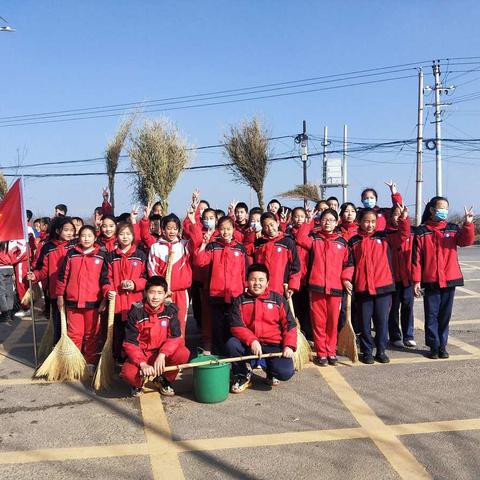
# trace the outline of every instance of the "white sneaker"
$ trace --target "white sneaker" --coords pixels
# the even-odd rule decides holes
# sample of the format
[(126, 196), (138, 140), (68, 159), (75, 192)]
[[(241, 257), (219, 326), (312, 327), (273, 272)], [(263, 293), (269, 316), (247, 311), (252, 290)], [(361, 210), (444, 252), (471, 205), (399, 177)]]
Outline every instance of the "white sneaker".
[(22, 310), (19, 311), (14, 314), (15, 317), (22, 318), (30, 314), (29, 313), (29, 312)]
[(410, 340), (406, 340), (404, 343), (405, 346), (408, 347), (414, 347), (418, 344), (412, 339)]
[(398, 348), (403, 348), (404, 346), (404, 344), (402, 340), (399, 340), (392, 342), (392, 345)]

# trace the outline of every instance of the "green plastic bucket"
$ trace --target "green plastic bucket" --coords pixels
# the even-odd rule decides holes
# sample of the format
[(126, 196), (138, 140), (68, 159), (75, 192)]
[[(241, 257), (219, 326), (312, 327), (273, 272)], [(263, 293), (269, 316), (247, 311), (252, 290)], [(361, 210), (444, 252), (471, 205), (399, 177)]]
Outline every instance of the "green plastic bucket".
[[(230, 382), (230, 371), (231, 365), (228, 363), (220, 363), (218, 364), (206, 365), (193, 368), (193, 379), (194, 395), (196, 400), (201, 403), (217, 403), (225, 401), (228, 397)], [(190, 362), (197, 363), (212, 360), (218, 360), (219, 357), (212, 355), (199, 355)]]

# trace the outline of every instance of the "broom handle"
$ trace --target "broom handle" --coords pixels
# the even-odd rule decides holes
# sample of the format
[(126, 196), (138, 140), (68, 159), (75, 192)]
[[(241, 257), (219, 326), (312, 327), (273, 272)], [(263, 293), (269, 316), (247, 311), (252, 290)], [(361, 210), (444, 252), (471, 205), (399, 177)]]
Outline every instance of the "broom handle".
[(107, 329), (107, 340), (111, 340), (113, 337), (113, 330), (115, 311), (115, 304), (116, 296), (111, 300), (109, 302), (108, 312)]
[(351, 301), (352, 297), (351, 295), (347, 293), (346, 312), (346, 318), (347, 322), (351, 325)]
[(187, 369), (188, 368), (193, 368), (201, 366), (213, 365), (229, 363), (258, 359), (280, 357), (283, 355), (283, 352), (278, 352), (274, 353), (264, 354), (260, 356), (256, 355), (252, 355), (236, 357), (222, 359), (216, 360), (208, 360), (201, 362), (193, 363), (195, 362), (190, 363), (182, 364), (174, 366), (169, 366), (165, 368), (164, 372)]
[(67, 335), (67, 324), (65, 308), (63, 306), (60, 310), (61, 326), (61, 335)]
[[(298, 326), (298, 322), (297, 318), (295, 314), (295, 308), (294, 310), (293, 299), (291, 295), (288, 299), (288, 304), (294, 318), (297, 324), (297, 328)], [(286, 292), (288, 288), (288, 284), (284, 284), (284, 291)]]

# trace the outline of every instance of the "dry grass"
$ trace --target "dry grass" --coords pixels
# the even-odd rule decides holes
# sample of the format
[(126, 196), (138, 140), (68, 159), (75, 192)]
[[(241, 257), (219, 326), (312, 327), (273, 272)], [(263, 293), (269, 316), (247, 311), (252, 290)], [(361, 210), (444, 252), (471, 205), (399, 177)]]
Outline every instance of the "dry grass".
[(236, 182), (244, 184), (252, 188), (257, 194), (259, 206), (263, 209), (265, 209), (263, 188), (265, 179), (268, 172), (268, 159), (270, 155), (268, 139), (269, 135), (267, 131), (263, 129), (258, 119), (254, 118), (251, 122), (246, 122), (239, 126), (231, 126), (229, 132), (224, 136), (225, 152), (227, 157), (231, 160), (232, 164), (226, 164), (227, 169), (231, 172)]
[(1, 172), (0, 175), (0, 199), (4, 199), (3, 198), (8, 191), (8, 185), (6, 180), (3, 174)]
[(308, 183), (304, 185), (298, 185), (291, 190), (278, 195), (284, 198), (295, 199), (302, 199), (307, 201), (318, 202), (321, 198), (318, 186), (314, 184)]
[(164, 213), (168, 212), (168, 198), (176, 183), (182, 170), (187, 166), (190, 160), (190, 152), (186, 141), (181, 136), (175, 126), (167, 120), (152, 121), (148, 120), (130, 136), (129, 153), (133, 166), (137, 172), (135, 183), (136, 196), (138, 200), (144, 203), (153, 201), (157, 195), (162, 205)]
[(110, 200), (113, 209), (115, 205), (114, 187), (115, 181), (115, 176), (118, 166), (120, 155), (125, 143), (128, 134), (135, 119), (134, 115), (123, 121), (114, 137), (108, 142), (105, 154), (106, 165), (109, 184)]

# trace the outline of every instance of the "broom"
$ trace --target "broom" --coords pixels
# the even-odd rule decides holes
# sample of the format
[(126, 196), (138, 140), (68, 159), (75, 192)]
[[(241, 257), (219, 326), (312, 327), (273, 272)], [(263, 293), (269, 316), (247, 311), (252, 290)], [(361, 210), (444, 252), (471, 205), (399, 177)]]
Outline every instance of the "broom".
[(338, 335), (337, 344), (337, 350), (338, 354), (348, 357), (354, 363), (358, 361), (358, 356), (356, 339), (356, 335), (353, 328), (351, 320), (351, 295), (347, 294), (346, 315), (346, 322), (341, 330)]
[(87, 375), (87, 364), (81, 352), (67, 334), (67, 322), (64, 308), (60, 309), (61, 321), (61, 337), (50, 354), (42, 364), (38, 367), (32, 378), (45, 378), (49, 381), (67, 381), (82, 380)]
[(37, 284), (33, 284), (32, 282), (32, 287), (28, 288), (26, 292), (22, 298), (20, 304), (26, 307), (29, 306), (32, 301), (35, 302), (39, 299), (41, 298), (42, 294), (41, 287)]
[(38, 353), (38, 357), (43, 360), (49, 355), (53, 348), (54, 344), (54, 334), (53, 317), (51, 314), (47, 324), (47, 327), (43, 335), (39, 346)]
[[(294, 356), (294, 365), (296, 370), (298, 371), (302, 370), (304, 366), (310, 362), (312, 352), (310, 345), (301, 330), (299, 321), (295, 314), (292, 297), (291, 295), (288, 300), (288, 304), (296, 323), (297, 331), (297, 347)], [(284, 284), (285, 290), (286, 292), (288, 288), (288, 284)]]
[(115, 309), (115, 297), (109, 301), (107, 331), (107, 335), (95, 373), (92, 383), (93, 388), (97, 391), (104, 389), (110, 390), (112, 387), (114, 372), (113, 345), (113, 337)]

